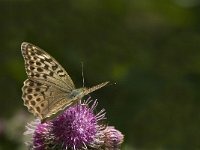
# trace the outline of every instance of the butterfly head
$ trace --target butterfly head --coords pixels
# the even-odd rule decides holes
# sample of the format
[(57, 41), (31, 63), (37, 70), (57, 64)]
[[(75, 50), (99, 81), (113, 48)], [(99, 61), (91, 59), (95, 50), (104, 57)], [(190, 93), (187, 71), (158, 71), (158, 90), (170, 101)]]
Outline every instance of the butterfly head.
[(82, 88), (75, 89), (71, 92), (70, 97), (71, 98), (76, 99), (80, 99), (85, 95), (85, 91), (87, 91), (87, 88), (84, 87)]
[(88, 94), (101, 88), (108, 84), (110, 82), (106, 81), (108, 82), (104, 82), (100, 84), (93, 86), (89, 88), (84, 87), (82, 88), (75, 89), (70, 93), (69, 97), (73, 99), (80, 99), (84, 96)]

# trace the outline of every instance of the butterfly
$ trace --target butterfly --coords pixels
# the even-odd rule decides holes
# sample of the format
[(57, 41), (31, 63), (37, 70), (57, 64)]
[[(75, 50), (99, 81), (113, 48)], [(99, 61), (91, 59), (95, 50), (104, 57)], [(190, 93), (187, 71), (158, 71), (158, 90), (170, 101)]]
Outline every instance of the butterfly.
[(33, 115), (39, 118), (42, 123), (51, 120), (57, 116), (69, 107), (81, 100), (82, 97), (90, 93), (103, 87), (109, 83), (108, 81), (94, 86), (90, 88), (83, 87), (81, 88), (76, 88), (72, 80), (68, 74), (62, 66), (51, 56), (46, 52), (40, 48), (32, 44), (25, 42), (24, 41), (21, 45), (22, 54), (24, 58), (25, 64), (25, 68), (28, 78), (24, 82), (22, 89), (22, 97), (24, 104)]

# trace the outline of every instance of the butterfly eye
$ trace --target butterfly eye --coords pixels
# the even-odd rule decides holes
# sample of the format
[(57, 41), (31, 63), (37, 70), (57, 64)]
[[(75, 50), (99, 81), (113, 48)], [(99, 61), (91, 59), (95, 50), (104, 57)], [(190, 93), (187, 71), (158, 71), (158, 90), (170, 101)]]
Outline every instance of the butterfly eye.
[(78, 88), (80, 89), (76, 89), (71, 92), (69, 96), (71, 98), (75, 98), (83, 95), (83, 93), (84, 89), (82, 88)]
[(72, 99), (76, 97), (76, 93), (74, 92), (72, 92), (69, 96), (70, 99)]

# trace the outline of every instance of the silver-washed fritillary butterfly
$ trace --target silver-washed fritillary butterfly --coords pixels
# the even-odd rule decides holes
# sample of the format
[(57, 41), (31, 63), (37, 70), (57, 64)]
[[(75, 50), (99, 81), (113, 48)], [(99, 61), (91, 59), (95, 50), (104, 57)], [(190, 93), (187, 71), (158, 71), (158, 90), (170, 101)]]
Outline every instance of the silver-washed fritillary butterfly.
[(41, 122), (47, 121), (55, 117), (66, 109), (80, 100), (84, 96), (96, 90), (101, 88), (110, 82), (104, 82), (90, 88), (84, 88), (86, 87), (76, 89), (74, 84), (72, 80), (68, 74), (62, 66), (51, 56), (46, 52), (40, 48), (32, 44), (25, 42), (23, 42), (21, 46), (21, 50), (25, 61), (25, 69), (28, 76), (28, 79), (24, 81), (24, 85), (22, 88), (23, 93), (22, 98), (24, 101), (24, 105), (28, 107), (28, 110), (36, 116), (40, 118)]

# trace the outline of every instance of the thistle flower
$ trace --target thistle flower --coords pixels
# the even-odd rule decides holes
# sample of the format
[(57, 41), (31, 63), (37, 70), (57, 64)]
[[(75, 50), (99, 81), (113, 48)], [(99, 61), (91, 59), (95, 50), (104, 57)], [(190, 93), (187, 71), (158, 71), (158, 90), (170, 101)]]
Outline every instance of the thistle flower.
[(25, 135), (30, 135), (31, 137), (31, 138), (28, 142), (24, 143), (31, 149), (38, 150), (43, 150), (52, 148), (50, 143), (53, 141), (53, 137), (51, 140), (51, 131), (50, 133), (51, 128), (51, 124), (50, 122), (41, 124), (39, 119), (36, 119), (36, 120), (30, 123), (28, 123), (28, 125), (26, 127), (27, 130), (26, 131), (24, 134)]
[[(99, 130), (100, 126), (98, 125), (98, 121), (97, 116), (94, 115), (93, 110), (86, 105), (82, 105), (76, 105), (72, 107), (71, 107), (60, 116), (56, 118), (56, 119), (52, 121), (52, 133), (53, 131), (55, 138), (56, 136), (56, 142), (62, 145), (67, 148), (67, 147), (75, 149), (80, 149), (87, 146), (88, 145), (93, 141), (96, 134)], [(106, 113), (102, 113), (102, 115), (100, 118), (101, 121), (104, 117)], [(94, 105), (97, 103), (95, 101)]]
[(112, 126), (107, 126), (109, 127), (105, 127), (107, 128), (103, 131), (105, 136), (104, 135), (105, 149), (112, 150), (116, 150), (120, 149), (120, 145), (122, 144), (124, 137), (124, 136), (121, 132), (117, 130)]
[(33, 123), (27, 125), (27, 131), (24, 133), (32, 136), (31, 141), (27, 144), (34, 150), (47, 150), (51, 149), (58, 150), (80, 150), (84, 149), (97, 150), (104, 148), (112, 148), (119, 147), (123, 140), (123, 135), (113, 127), (107, 127), (100, 122), (105, 119), (105, 110), (103, 109), (98, 113), (94, 115), (94, 111), (98, 104), (97, 100), (93, 102), (89, 108), (89, 104), (93, 101), (89, 99), (79, 104), (70, 107), (66, 110), (60, 115), (54, 119), (45, 123), (41, 124), (37, 118)]
[(53, 139), (51, 139), (51, 124), (49, 123), (42, 123), (44, 124), (39, 124), (35, 130), (33, 138), (34, 139), (33, 142), (34, 149), (41, 150), (53, 148), (52, 147), (51, 143), (53, 143)]

